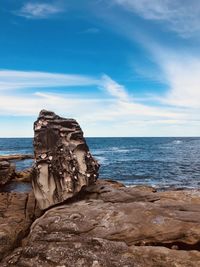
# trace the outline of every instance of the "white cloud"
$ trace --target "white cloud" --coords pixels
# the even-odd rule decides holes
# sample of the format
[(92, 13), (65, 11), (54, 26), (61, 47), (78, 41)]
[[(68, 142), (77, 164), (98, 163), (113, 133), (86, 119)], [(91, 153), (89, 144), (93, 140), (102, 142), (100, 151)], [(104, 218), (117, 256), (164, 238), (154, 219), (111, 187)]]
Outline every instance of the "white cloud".
[[(98, 118), (100, 120), (117, 120), (119, 116), (132, 115), (152, 117), (151, 116), (158, 117), (162, 116), (167, 117), (172, 117), (176, 114), (173, 112), (167, 112), (161, 108), (155, 108), (140, 104), (130, 97), (125, 87), (119, 84), (108, 76), (104, 75), (99, 79), (94, 78), (81, 75), (69, 75), (38, 72), (25, 72), (10, 70), (0, 71), (0, 88), (2, 91), (0, 101), (0, 111), (1, 113), (33, 115), (44, 106), (47, 108), (54, 109), (63, 110), (65, 107), (74, 114), (85, 114), (87, 116), (91, 117), (91, 112), (97, 115), (90, 119), (91, 120)], [(26, 95), (7, 95), (7, 91), (2, 89), (36, 88), (35, 89), (39, 88), (55, 86), (59, 87), (62, 86), (80, 86), (80, 85), (84, 86), (93, 85), (96, 90), (99, 88), (103, 89), (106, 95), (102, 96), (102, 99), (84, 99), (82, 94), (76, 95), (77, 94), (72, 95), (65, 93), (64, 95), (60, 94), (53, 94), (35, 91), (35, 93), (30, 93), (27, 91)], [(83, 110), (89, 110), (89, 113), (83, 112)]]
[(170, 0), (113, 0), (113, 2), (118, 4), (124, 8), (139, 15), (145, 19), (150, 20), (161, 22), (165, 22), (165, 26), (171, 30), (176, 32), (183, 37), (187, 37), (192, 35), (200, 31), (200, 16), (199, 18), (200, 10), (200, 2), (195, 0), (186, 1), (182, 0), (178, 0), (174, 1)]
[(47, 109), (54, 110), (59, 113), (66, 113), (77, 116), (81, 110), (83, 115), (89, 109), (90, 113), (95, 106), (98, 107), (98, 103), (101, 103), (101, 101), (97, 99), (84, 99), (79, 96), (75, 97), (67, 94), (58, 94), (42, 93), (38, 92), (36, 93), (23, 95), (17, 96), (19, 95), (5, 95), (1, 94), (0, 101), (0, 113), (5, 115), (26, 116), (32, 116), (32, 115), (36, 116), (41, 109)]
[[(88, 136), (116, 136), (155, 135), (155, 129), (161, 128), (163, 132), (169, 129), (174, 125), (179, 125), (180, 129), (186, 125), (191, 118), (181, 107), (165, 106), (150, 106), (147, 100), (146, 104), (139, 103), (136, 99), (129, 95), (125, 87), (119, 84), (108, 76), (104, 75), (98, 79), (91, 77), (86, 77), (82, 75), (76, 76), (69, 76), (61, 74), (31, 72), (7, 71), (0, 72), (0, 85), (2, 80), (4, 84), (7, 84), (7, 88), (13, 89), (11, 96), (7, 91), (2, 90), (0, 94), (0, 115), (23, 116), (37, 116), (41, 109), (47, 109), (52, 110), (63, 116), (72, 117), (78, 120)], [(93, 90), (99, 90), (101, 87), (102, 97), (86, 99), (83, 93), (78, 93), (72, 95), (68, 93), (63, 94), (59, 93), (55, 94), (49, 93), (42, 91), (42, 87), (50, 87), (53, 82), (53, 86), (68, 85), (89, 85), (93, 84)], [(20, 89), (20, 85), (27, 89), (34, 86), (35, 84), (35, 92), (27, 90), (25, 94), (20, 92), (16, 95), (14, 89)], [(198, 124), (198, 117), (193, 116), (193, 120)], [(32, 131), (30, 128), (30, 136)], [(21, 136), (25, 135), (21, 132)], [(157, 131), (157, 136), (160, 134)]]
[(166, 95), (161, 99), (160, 98), (161, 102), (180, 107), (183, 107), (194, 110), (199, 109), (200, 111), (200, 58), (196, 58), (190, 57), (180, 58), (179, 56), (175, 57), (170, 57), (170, 54), (168, 53), (166, 58), (159, 60), (164, 73), (168, 81), (169, 87), (170, 88)]
[(109, 76), (105, 75), (103, 75), (101, 81), (101, 87), (105, 89), (110, 95), (115, 97), (121, 100), (125, 101), (129, 100), (129, 97), (124, 87), (125, 86), (120, 85), (116, 82), (112, 80)]
[(158, 67), (159, 71), (157, 74), (158, 77), (161, 77), (167, 88), (162, 94), (158, 95), (155, 94), (150, 96), (144, 97), (143, 95), (143, 100), (148, 103), (148, 98), (155, 103), (159, 104), (164, 107), (166, 106), (171, 107), (178, 110), (182, 112), (189, 125), (190, 125), (193, 120), (197, 122), (198, 120), (200, 123), (200, 55), (196, 53), (196, 57), (188, 53), (178, 50), (174, 51), (172, 48), (170, 49), (162, 45), (157, 44), (153, 45), (146, 39), (144, 46)]
[[(113, 31), (118, 33), (126, 38), (134, 44), (138, 42), (141, 46), (145, 55), (155, 64), (157, 73), (149, 72), (147, 68), (142, 65), (142, 72), (134, 60), (134, 51), (132, 56), (134, 64), (131, 62), (130, 66), (134, 66), (135, 71), (139, 70), (140, 79), (145, 79), (145, 74), (147, 69), (147, 78), (154, 81), (157, 79), (165, 84), (165, 90), (157, 95), (155, 89), (155, 95), (147, 96), (140, 94), (137, 90), (137, 99), (134, 98), (134, 101), (121, 104), (126, 106), (125, 110), (131, 110), (132, 114), (137, 110), (139, 114), (146, 116), (147, 120), (156, 121), (158, 124), (158, 116), (161, 123), (162, 119), (172, 122), (172, 125), (178, 125), (177, 121), (181, 121), (181, 124), (190, 125), (193, 120), (193, 126), (198, 124), (200, 120), (200, 54), (195, 52), (192, 47), (184, 50), (183, 42), (180, 47), (175, 43), (176, 47), (166, 48), (162, 38), (153, 39), (146, 30), (144, 25), (140, 27), (139, 32), (135, 28), (135, 19), (125, 13), (115, 13), (110, 9), (110, 15), (106, 14), (103, 18), (112, 29)], [(130, 12), (135, 12), (145, 18), (157, 21), (166, 21), (166, 25), (180, 34), (189, 34), (193, 31), (200, 30), (200, 17), (196, 15), (200, 10), (200, 4), (195, 1), (171, 1), (129, 0), (112, 0), (117, 3)], [(191, 7), (195, 7), (193, 12), (189, 12)], [(192, 23), (197, 23), (197, 27), (192, 27)], [(176, 29), (172, 27), (172, 23), (176, 24)], [(179, 23), (182, 19), (184, 23)], [(174, 15), (178, 12), (177, 17)], [(186, 24), (189, 29), (186, 29)], [(143, 101), (144, 105), (140, 104)], [(179, 15), (179, 8), (181, 11)], [(121, 111), (123, 114), (123, 107)]]
[(54, 4), (46, 3), (33, 3), (29, 2), (22, 6), (22, 8), (18, 11), (15, 13), (18, 15), (24, 17), (28, 19), (43, 19), (48, 18), (56, 14), (63, 12), (63, 9), (59, 6)]
[(0, 70), (0, 90), (15, 89), (32, 88), (55, 87), (79, 86), (84, 86), (95, 85), (98, 83), (98, 79), (88, 76), (72, 74), (68, 74), (50, 73), (46, 72), (26, 71), (4, 70)]

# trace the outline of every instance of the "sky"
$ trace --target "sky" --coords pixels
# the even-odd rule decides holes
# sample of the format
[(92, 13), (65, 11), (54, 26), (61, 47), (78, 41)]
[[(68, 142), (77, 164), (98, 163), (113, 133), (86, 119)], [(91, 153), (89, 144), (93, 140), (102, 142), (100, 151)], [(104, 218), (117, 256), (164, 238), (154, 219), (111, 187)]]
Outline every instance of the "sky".
[(200, 0), (194, 0), (59, 0), (55, 1), (11, 0), (0, 0), (0, 137), (33, 137), (33, 123), (36, 119), (41, 109), (51, 110), (64, 117), (76, 119), (83, 129), (85, 136), (108, 137), (123, 136), (127, 137), (166, 136), (200, 136)]

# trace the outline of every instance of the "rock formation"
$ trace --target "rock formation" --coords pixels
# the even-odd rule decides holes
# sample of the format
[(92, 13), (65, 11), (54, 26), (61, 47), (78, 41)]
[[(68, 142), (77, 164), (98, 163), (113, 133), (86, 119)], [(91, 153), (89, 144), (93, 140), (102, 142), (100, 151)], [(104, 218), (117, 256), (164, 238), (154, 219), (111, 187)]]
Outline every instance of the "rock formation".
[(62, 204), (48, 210), (39, 218), (35, 220), (31, 227), (30, 234), (22, 244), (0, 263), (1, 267), (19, 267), (24, 266), (51, 267), (55, 266), (64, 267), (137, 267), (200, 267), (200, 191), (194, 190), (159, 192), (155, 192), (149, 188), (137, 188), (131, 187), (127, 188), (119, 184), (99, 179), (95, 184), (88, 187), (86, 191), (79, 196), (79, 200), (75, 199), (69, 204)]
[[(122, 184), (114, 181), (100, 179), (96, 182), (99, 165), (90, 154), (82, 132), (76, 120), (62, 118), (51, 112), (42, 110), (34, 125), (35, 133), (34, 145), (36, 162), (32, 174), (32, 180), (34, 192), (19, 193), (9, 192), (0, 193), (0, 267), (54, 267), (162, 267), (200, 267), (200, 190), (190, 190), (157, 192), (154, 188), (142, 186), (126, 187)], [(1, 178), (9, 177), (11, 168), (10, 163), (0, 160), (0, 170)], [(17, 178), (29, 180), (29, 170), (21, 174)], [(51, 208), (42, 212), (36, 204), (35, 196), (41, 209)], [(63, 201), (72, 198), (67, 202)]]
[(0, 161), (0, 185), (4, 185), (6, 183), (10, 180), (12, 179), (14, 173), (14, 169), (8, 161), (2, 160), (4, 161)]
[(99, 166), (97, 162), (90, 153), (79, 124), (73, 119), (68, 119), (62, 118), (50, 111), (42, 110), (39, 115), (39, 117), (34, 124), (34, 152), (36, 161), (32, 176), (32, 182), (35, 195), (41, 209), (45, 209), (51, 206), (62, 202), (67, 199), (72, 197), (78, 193), (84, 187), (94, 183), (97, 179)]
[(27, 168), (29, 169), (25, 169), (21, 171), (16, 171), (15, 180), (15, 181), (20, 182), (24, 182), (28, 183), (32, 181), (31, 180), (32, 168)]
[(33, 192), (27, 193), (17, 193), (12, 192), (8, 193), (0, 193), (0, 262), (3, 257), (12, 251), (13, 249), (21, 244), (21, 240), (28, 234), (31, 224), (37, 216), (38, 217), (41, 213), (36, 204), (35, 198)]
[(5, 161), (16, 160), (20, 160), (33, 159), (34, 157), (33, 155), (29, 154), (16, 154), (12, 155), (0, 155), (0, 161)]

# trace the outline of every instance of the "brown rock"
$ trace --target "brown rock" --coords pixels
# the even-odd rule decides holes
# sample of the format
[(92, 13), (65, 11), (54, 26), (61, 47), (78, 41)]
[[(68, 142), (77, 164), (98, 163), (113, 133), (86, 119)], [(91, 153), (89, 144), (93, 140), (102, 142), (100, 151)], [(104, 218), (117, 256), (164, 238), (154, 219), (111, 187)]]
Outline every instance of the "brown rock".
[(159, 194), (154, 194), (152, 190), (150, 190), (147, 186), (146, 188), (142, 187), (141, 189), (136, 187), (125, 187), (123, 184), (113, 181), (99, 179), (94, 185), (90, 185), (90, 186), (84, 189), (83, 195), (82, 199), (100, 199), (104, 201), (105, 202), (109, 202), (116, 203), (120, 202), (124, 203), (144, 201), (145, 202), (152, 202), (160, 200), (160, 198)]
[(32, 181), (35, 196), (41, 209), (45, 209), (53, 205), (60, 203), (69, 198), (75, 195), (84, 187), (94, 183), (97, 179), (99, 166), (90, 153), (79, 124), (75, 120), (62, 118), (52, 112), (43, 110), (39, 114), (38, 120), (34, 124), (35, 137), (34, 138), (34, 146), (36, 162), (33, 174)]
[(131, 246), (129, 249), (127, 257), (132, 255), (132, 258), (134, 262), (134, 264), (129, 266), (138, 267), (199, 267), (200, 265), (200, 252), (198, 251), (186, 251), (180, 250), (178, 251), (169, 249), (164, 247), (140, 246)]
[(34, 157), (33, 155), (27, 154), (16, 154), (12, 155), (1, 155), (0, 157), (0, 161), (4, 161), (17, 160), (33, 159)]
[(126, 188), (119, 184), (106, 182), (99, 180), (96, 185), (92, 185), (87, 188), (84, 194), (79, 196), (81, 200), (51, 208), (46, 212), (32, 224), (30, 233), (26, 241), (21, 248), (17, 249), (2, 262), (2, 267), (13, 266), (36, 266), (40, 267), (61, 266), (72, 267), (80, 266), (89, 267), (100, 266), (161, 267), (176, 267), (180, 266), (189, 267), (200, 267), (200, 198), (199, 191), (171, 192), (152, 192), (143, 188), (141, 191), (137, 188)]
[(4, 185), (6, 183), (10, 180), (11, 180), (14, 175), (14, 169), (8, 161), (0, 161), (0, 185)]
[(14, 248), (20, 245), (21, 240), (29, 231), (30, 226), (34, 219), (40, 214), (38, 209), (36, 206), (36, 202), (33, 193), (0, 193), (0, 260)]
[(15, 176), (15, 180), (21, 182), (31, 182), (31, 174), (33, 170), (31, 169), (33, 168), (28, 168), (30, 169), (24, 169), (26, 170), (16, 172)]

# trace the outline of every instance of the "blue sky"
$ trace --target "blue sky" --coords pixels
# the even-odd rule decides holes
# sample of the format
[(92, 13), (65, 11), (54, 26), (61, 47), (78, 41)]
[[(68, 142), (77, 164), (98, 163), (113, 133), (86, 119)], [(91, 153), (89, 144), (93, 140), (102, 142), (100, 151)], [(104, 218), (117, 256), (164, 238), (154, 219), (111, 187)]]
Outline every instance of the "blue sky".
[(32, 125), (41, 109), (50, 109), (62, 116), (76, 118), (84, 130), (86, 136), (199, 136), (200, 128), (200, 2), (196, 0), (109, 0), (68, 0), (46, 1), (14, 0), (0, 0), (0, 123), (1, 127), (0, 137), (33, 136)]

